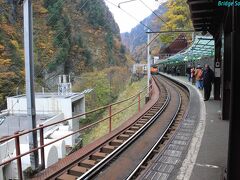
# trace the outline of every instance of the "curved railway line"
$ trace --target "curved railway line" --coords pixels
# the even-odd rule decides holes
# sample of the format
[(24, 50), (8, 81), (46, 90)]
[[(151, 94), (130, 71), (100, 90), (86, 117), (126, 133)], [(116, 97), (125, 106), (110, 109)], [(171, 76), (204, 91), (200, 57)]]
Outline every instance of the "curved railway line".
[(182, 86), (163, 77), (155, 76), (154, 79), (159, 90), (159, 98), (153, 106), (132, 124), (107, 141), (102, 145), (98, 147), (82, 158), (76, 161), (76, 163), (67, 165), (64, 171), (58, 171), (51, 175), (48, 179), (68, 180), (75, 179), (135, 179), (140, 176), (147, 168), (147, 164), (154, 156), (154, 154), (163, 152), (165, 147), (168, 143), (168, 142), (174, 134), (174, 132), (178, 127), (185, 114), (188, 102), (188, 91)]
[(179, 94), (180, 98), (181, 101), (179, 105), (178, 110), (171, 120), (168, 126), (165, 131), (159, 139), (153, 146), (149, 152), (147, 153), (143, 159), (130, 175), (125, 179), (129, 180), (136, 179), (140, 179), (143, 175), (143, 174), (147, 172), (149, 168), (149, 165), (156, 156), (156, 155), (161, 156), (165, 152), (166, 148), (169, 144), (173, 138), (175, 134), (175, 132), (179, 127), (183, 119), (186, 118), (187, 112), (186, 114), (187, 110), (186, 107), (188, 107), (188, 98), (189, 98), (187, 90), (180, 86), (181, 85), (175, 85), (178, 89)]

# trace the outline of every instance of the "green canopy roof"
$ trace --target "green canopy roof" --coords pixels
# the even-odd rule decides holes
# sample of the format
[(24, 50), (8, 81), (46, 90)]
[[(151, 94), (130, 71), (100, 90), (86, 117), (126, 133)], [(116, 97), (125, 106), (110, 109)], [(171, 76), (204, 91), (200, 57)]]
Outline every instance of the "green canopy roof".
[(183, 51), (176, 54), (168, 58), (163, 60), (159, 60), (157, 64), (169, 64), (181, 62), (185, 62), (199, 60), (203, 57), (210, 57), (214, 56), (215, 49), (214, 48), (214, 40), (212, 36), (196, 36), (194, 41), (191, 46), (187, 49), (183, 50)]

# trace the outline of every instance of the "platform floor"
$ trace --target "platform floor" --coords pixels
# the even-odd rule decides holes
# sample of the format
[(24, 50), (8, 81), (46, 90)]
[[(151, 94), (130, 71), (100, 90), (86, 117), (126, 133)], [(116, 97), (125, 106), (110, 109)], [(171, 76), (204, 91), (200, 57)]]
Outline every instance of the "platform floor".
[[(176, 179), (180, 179), (187, 180), (187, 179), (194, 180), (223, 180), (224, 171), (227, 166), (228, 141), (229, 125), (229, 121), (221, 120), (220, 112), (221, 108), (221, 101), (217, 101), (213, 100), (213, 93), (209, 101), (203, 101), (203, 91), (195, 89), (200, 92), (202, 96), (201, 100), (204, 105), (205, 116), (204, 118), (199, 132), (195, 132), (195, 137), (194, 137), (196, 141), (192, 140), (188, 153), (184, 161)], [(188, 82), (187, 77), (179, 76), (175, 76), (167, 75), (177, 80), (184, 82), (188, 85), (195, 86)], [(200, 147), (196, 144), (199, 143)], [(194, 160), (194, 155), (196, 157)]]

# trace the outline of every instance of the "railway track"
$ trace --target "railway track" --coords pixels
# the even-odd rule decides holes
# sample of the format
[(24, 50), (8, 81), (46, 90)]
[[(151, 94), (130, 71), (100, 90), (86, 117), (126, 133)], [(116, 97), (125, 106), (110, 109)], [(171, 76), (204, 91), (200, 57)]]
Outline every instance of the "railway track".
[(150, 126), (154, 121), (159, 114), (163, 111), (170, 101), (170, 97), (168, 91), (163, 84), (156, 80), (159, 90), (161, 95), (157, 101), (148, 111), (129, 127), (110, 140), (102, 146), (98, 148), (92, 153), (83, 159), (82, 159), (77, 163), (73, 166), (69, 167), (69, 170), (65, 171), (63, 174), (54, 176), (49, 179), (57, 179), (62, 180), (69, 179), (67, 180), (74, 179), (80, 177), (80, 179), (88, 179), (99, 171), (107, 164), (111, 161), (128, 146)]
[[(122, 154), (125, 154), (126, 149), (127, 149), (135, 149), (131, 147), (137, 143), (135, 142), (145, 142), (138, 139), (144, 138), (150, 132), (150, 139), (152, 134), (155, 139), (161, 137), (162, 140), (158, 140), (161, 145), (154, 143), (154, 144), (158, 149), (169, 139), (169, 135), (176, 129), (179, 123), (183, 117), (185, 111), (183, 107), (186, 107), (186, 104), (184, 104), (187, 100), (182, 101), (185, 91), (177, 85), (172, 85), (166, 80), (159, 81), (159, 78), (153, 77), (160, 91), (160, 95), (156, 103), (144, 114), (140, 118), (127, 128), (120, 132), (115, 136), (99, 147), (98, 147), (90, 154), (85, 157), (80, 159), (73, 165), (66, 165), (67, 170), (55, 173), (47, 179), (69, 180), (74, 179), (91, 179), (97, 176), (98, 179), (106, 179), (108, 175), (103, 173), (106, 170), (110, 168), (117, 158), (120, 158)], [(136, 178), (143, 170), (144, 165), (141, 164), (145, 163), (146, 166), (146, 161), (140, 163), (136, 161), (138, 163), (133, 166), (130, 162), (128, 165), (133, 167), (137, 167), (139, 168), (132, 169), (130, 168), (127, 176), (121, 177), (118, 179), (132, 178)], [(141, 149), (138, 146), (136, 151), (146, 150), (144, 154), (135, 157), (147, 160), (150, 156), (153, 157), (153, 155), (145, 156), (152, 153), (146, 153), (153, 149), (152, 152), (156, 152), (156, 148), (153, 148), (151, 140), (147, 140)], [(161, 116), (166, 119), (166, 114), (171, 115), (171, 120), (161, 121), (160, 125), (155, 125), (159, 120)], [(121, 169), (118, 169), (118, 166), (121, 166), (127, 168), (127, 164), (122, 166), (120, 162), (120, 165), (116, 166), (117, 170), (121, 173)], [(158, 132), (152, 129), (153, 127), (158, 128), (163, 130)], [(174, 110), (167, 112), (169, 108)], [(179, 93), (175, 93), (178, 91), (179, 89)], [(174, 106), (177, 108), (171, 108)], [(132, 174), (129, 172), (134, 172)], [(131, 153), (128, 154), (131, 156)], [(157, 132), (157, 134), (153, 133)], [(181, 95), (180, 90), (182, 93)]]
[(175, 132), (179, 127), (181, 123), (182, 120), (186, 117), (187, 113), (185, 113), (187, 105), (188, 105), (188, 98), (189, 98), (187, 90), (182, 87), (178, 85), (174, 86), (178, 89), (179, 95), (181, 100), (179, 105), (178, 110), (171, 120), (168, 126), (165, 131), (155, 144), (153, 146), (150, 151), (149, 151), (138, 165), (126, 179), (126, 180), (141, 179), (141, 178), (145, 172), (145, 175), (150, 167), (149, 165), (156, 156), (162, 156), (166, 149), (166, 148), (173, 138), (175, 134)]
[(117, 161), (111, 163), (107, 168), (97, 172), (95, 176), (86, 177), (88, 179), (96, 179), (100, 180), (111, 179), (142, 179), (143, 175), (148, 169), (148, 165), (151, 160), (156, 154), (163, 153), (168, 146), (177, 129), (181, 123), (181, 120), (185, 117), (189, 99), (188, 91), (180, 85), (168, 80), (167, 78), (161, 77), (161, 81), (167, 89), (169, 99), (171, 99), (168, 104), (155, 120), (154, 124), (137, 139), (129, 148), (125, 149), (123, 153), (118, 157), (117, 156)]

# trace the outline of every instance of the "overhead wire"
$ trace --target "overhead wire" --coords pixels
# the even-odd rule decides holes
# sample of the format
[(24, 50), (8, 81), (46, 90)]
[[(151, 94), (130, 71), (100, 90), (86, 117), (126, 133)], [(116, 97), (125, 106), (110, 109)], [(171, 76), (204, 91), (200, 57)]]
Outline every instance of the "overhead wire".
[[(108, 0), (104, 0), (106, 1), (112, 5), (118, 8), (119, 8), (129, 16), (136, 20), (138, 22), (145, 27), (150, 30), (152, 31), (150, 32), (154, 32), (153, 30), (143, 23), (141, 22), (143, 21), (140, 21), (135, 17), (120, 7), (113, 3)], [(167, 22), (162, 19), (164, 18), (162, 18), (154, 11), (145, 3), (141, 0), (138, 0), (148, 9), (156, 16), (168, 27), (171, 29), (167, 23)], [(147, 48), (148, 46), (154, 42), (154, 40), (162, 33), (157, 33), (157, 35), (147, 44), (146, 42), (146, 46), (140, 49), (140, 51), (141, 51)]]
[(119, 6), (115, 4), (108, 0), (104, 0), (107, 2), (112, 5), (121, 10), (126, 14), (136, 21), (137, 22), (146, 28), (152, 31), (154, 31), (152, 29), (141, 21), (140, 21), (134, 16), (125, 10), (123, 9)]
[(165, 24), (167, 25), (165, 26), (169, 26), (165, 20), (163, 20), (163, 18), (154, 11), (145, 3), (141, 0), (138, 0), (148, 9), (156, 16)]

